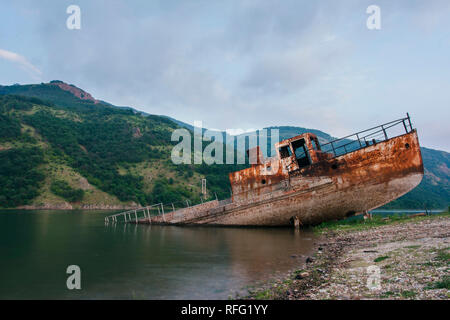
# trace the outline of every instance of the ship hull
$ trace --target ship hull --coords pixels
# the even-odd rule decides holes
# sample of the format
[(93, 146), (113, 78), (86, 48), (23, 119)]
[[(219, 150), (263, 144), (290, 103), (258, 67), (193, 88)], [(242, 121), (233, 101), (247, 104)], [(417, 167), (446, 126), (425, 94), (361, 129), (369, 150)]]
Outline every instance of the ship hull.
[(293, 224), (293, 218), (297, 217), (302, 225), (315, 225), (326, 221), (343, 219), (355, 215), (377, 208), (407, 193), (420, 183), (422, 179), (422, 174), (410, 174), (405, 177), (392, 179), (386, 183), (381, 183), (362, 185), (358, 187), (358, 191), (351, 187), (336, 190), (336, 186), (332, 185), (297, 195), (290, 196), (286, 198), (248, 208), (230, 212), (220, 217), (204, 218), (192, 223), (201, 224), (264, 226), (287, 226)]
[(314, 225), (325, 221), (343, 219), (379, 207), (400, 197), (416, 187), (423, 179), (423, 164), (416, 130), (408, 133), (346, 154), (332, 159), (324, 160), (309, 167), (290, 174), (288, 179), (283, 180), (266, 193), (247, 195), (234, 198), (231, 203), (221, 205), (217, 202), (209, 204), (209, 207), (198, 207), (182, 213), (176, 211), (155, 219), (139, 221), (146, 223), (177, 224), (184, 225), (194, 224), (207, 225), (270, 226), (289, 226), (295, 217), (303, 225)]

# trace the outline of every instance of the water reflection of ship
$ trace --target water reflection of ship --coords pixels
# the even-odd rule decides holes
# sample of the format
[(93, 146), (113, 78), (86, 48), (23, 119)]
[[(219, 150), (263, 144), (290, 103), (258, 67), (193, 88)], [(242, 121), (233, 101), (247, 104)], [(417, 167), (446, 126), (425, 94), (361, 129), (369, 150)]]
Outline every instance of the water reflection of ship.
[[(196, 228), (188, 227), (178, 228), (174, 227), (170, 228), (157, 226), (153, 226), (147, 229), (136, 229), (129, 225), (130, 230), (137, 230), (144, 233), (145, 241), (154, 247), (173, 248), (184, 251), (182, 256), (188, 259), (179, 263), (187, 265), (201, 263), (210, 263), (212, 267), (222, 267), (222, 263), (229, 266), (229, 276), (235, 279), (246, 280), (262, 280), (269, 274), (278, 271), (286, 271), (298, 264), (299, 260), (304, 261), (306, 255), (310, 254), (316, 237), (312, 232), (281, 228), (262, 229), (258, 228)], [(156, 231), (159, 238), (157, 242), (150, 235)]]

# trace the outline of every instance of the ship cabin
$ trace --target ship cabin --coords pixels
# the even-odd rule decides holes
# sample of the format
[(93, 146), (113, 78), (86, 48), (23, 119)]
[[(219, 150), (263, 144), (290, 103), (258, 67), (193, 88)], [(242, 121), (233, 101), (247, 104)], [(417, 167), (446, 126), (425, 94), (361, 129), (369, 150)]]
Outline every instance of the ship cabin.
[(331, 157), (331, 154), (322, 151), (319, 141), (316, 135), (311, 133), (306, 133), (293, 137), (294, 138), (287, 139), (275, 144), (275, 148), (277, 153), (277, 160), (281, 163), (283, 168), (288, 172), (299, 170), (312, 164)]
[(328, 159), (332, 155), (322, 151), (319, 141), (316, 135), (311, 133), (306, 133), (284, 140), (275, 144), (276, 156), (265, 159), (259, 146), (248, 150), (247, 153), (252, 167), (235, 172), (229, 173), (233, 201), (237, 201), (252, 198), (259, 195), (272, 192), (279, 188), (280, 183), (284, 180), (288, 179), (290, 173), (309, 166), (324, 159)]

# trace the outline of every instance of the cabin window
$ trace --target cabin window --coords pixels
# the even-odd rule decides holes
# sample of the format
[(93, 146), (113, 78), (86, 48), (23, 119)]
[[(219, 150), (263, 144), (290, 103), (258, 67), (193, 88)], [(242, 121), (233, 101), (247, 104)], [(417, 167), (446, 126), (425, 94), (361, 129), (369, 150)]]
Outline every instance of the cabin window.
[(289, 146), (284, 146), (279, 148), (279, 152), (281, 159), (289, 157), (292, 154), (290, 149)]
[(296, 141), (292, 142), (292, 146), (294, 151), (297, 162), (300, 168), (303, 167), (310, 165), (311, 163), (307, 149), (305, 143), (305, 139), (301, 139)]
[(313, 148), (313, 149), (318, 150), (320, 150), (320, 146), (318, 140), (315, 138), (310, 137), (312, 138), (310, 138)]

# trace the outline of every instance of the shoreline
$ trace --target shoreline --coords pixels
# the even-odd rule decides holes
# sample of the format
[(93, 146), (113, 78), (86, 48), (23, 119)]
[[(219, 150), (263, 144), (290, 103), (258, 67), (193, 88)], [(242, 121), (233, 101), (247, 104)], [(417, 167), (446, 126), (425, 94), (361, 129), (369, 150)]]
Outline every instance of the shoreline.
[[(248, 295), (236, 297), (240, 299), (313, 300), (335, 299), (344, 300), (375, 299), (423, 299), (450, 300), (449, 276), (450, 272), (450, 213), (443, 213), (429, 216), (394, 218), (388, 218), (376, 217), (371, 221), (350, 223), (342, 222), (333, 222), (313, 229), (322, 235), (315, 244), (314, 254), (300, 263), (297, 269), (276, 280), (271, 279), (265, 284), (250, 290)], [(372, 288), (367, 287), (370, 279)]]

